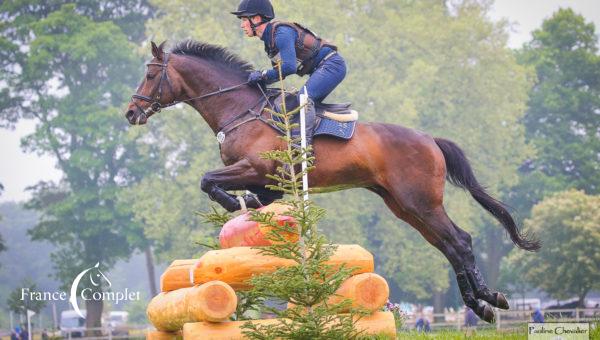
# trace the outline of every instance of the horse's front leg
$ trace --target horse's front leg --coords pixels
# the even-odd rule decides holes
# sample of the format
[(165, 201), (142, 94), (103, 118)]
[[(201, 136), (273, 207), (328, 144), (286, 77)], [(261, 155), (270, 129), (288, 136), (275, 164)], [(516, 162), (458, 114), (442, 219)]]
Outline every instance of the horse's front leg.
[[(266, 185), (266, 176), (255, 168), (248, 159), (244, 158), (236, 163), (214, 171), (207, 172), (203, 177), (201, 181), (201, 189), (208, 194), (210, 198), (218, 203), (229, 212), (237, 211), (241, 209), (241, 204), (237, 197), (226, 192), (226, 190), (243, 190), (250, 186), (258, 185), (262, 186)], [(252, 196), (244, 196), (243, 198), (247, 208), (258, 208), (263, 205), (257, 199)]]

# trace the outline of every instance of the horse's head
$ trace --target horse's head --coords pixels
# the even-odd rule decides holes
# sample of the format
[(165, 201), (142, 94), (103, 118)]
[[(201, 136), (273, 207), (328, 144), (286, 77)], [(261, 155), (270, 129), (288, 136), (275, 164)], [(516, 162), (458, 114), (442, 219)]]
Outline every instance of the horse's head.
[[(125, 115), (130, 124), (134, 125), (138, 124), (141, 125), (146, 123), (149, 117), (158, 112), (163, 108), (174, 102), (177, 96), (178, 91), (180, 91), (179, 86), (172, 81), (174, 72), (169, 65), (169, 53), (163, 52), (164, 42), (158, 46), (153, 42), (151, 42), (153, 59), (147, 64), (146, 74), (128, 106), (127, 111)], [(171, 69), (172, 76), (169, 75)]]

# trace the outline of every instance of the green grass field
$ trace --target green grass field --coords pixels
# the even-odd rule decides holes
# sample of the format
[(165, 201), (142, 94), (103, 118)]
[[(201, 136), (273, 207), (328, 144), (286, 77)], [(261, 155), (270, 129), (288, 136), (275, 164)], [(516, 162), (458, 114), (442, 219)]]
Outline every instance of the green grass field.
[[(401, 340), (415, 339), (418, 340), (434, 339), (453, 340), (474, 339), (472, 340), (487, 339), (508, 340), (527, 339), (527, 335), (526, 328), (509, 331), (488, 330), (462, 331), (451, 330), (426, 333), (420, 333), (412, 331), (404, 331), (398, 332), (396, 339)], [(590, 325), (590, 340), (600, 340), (600, 322)]]
[(479, 331), (472, 331), (468, 332), (462, 331), (443, 331), (428, 333), (406, 332), (399, 332), (397, 338), (402, 340), (409, 339), (446, 339), (450, 340), (467, 339), (488, 339), (507, 340), (528, 339), (525, 330), (519, 331), (505, 332), (501, 332), (494, 330), (481, 330)]

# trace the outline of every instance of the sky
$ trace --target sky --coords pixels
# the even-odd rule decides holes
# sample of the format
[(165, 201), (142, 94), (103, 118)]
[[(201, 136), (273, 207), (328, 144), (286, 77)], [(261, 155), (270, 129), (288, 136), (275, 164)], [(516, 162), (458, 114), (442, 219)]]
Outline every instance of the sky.
[[(55, 168), (55, 161), (51, 157), (22, 152), (20, 146), (20, 138), (34, 131), (35, 124), (29, 120), (21, 123), (13, 130), (0, 129), (0, 177), (0, 181), (5, 189), (0, 201), (22, 201), (28, 199), (31, 195), (24, 189), (42, 180), (58, 180), (62, 177), (60, 171)], [(544, 19), (549, 18), (557, 9), (569, 7), (585, 17), (587, 21), (593, 21), (598, 32), (600, 30), (600, 0), (496, 0), (488, 17), (495, 21), (505, 18), (511, 22), (510, 36), (508, 45), (512, 48), (518, 48), (525, 42), (531, 39), (531, 31), (540, 27)]]

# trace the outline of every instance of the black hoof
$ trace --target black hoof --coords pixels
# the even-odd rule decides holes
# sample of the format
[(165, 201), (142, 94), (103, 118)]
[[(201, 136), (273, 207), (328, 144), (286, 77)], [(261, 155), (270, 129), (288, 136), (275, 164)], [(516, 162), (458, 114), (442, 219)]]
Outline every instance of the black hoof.
[(495, 323), (495, 315), (493, 309), (489, 305), (484, 303), (480, 305), (477, 309), (476, 314), (484, 321), (490, 323)]
[(503, 293), (495, 292), (494, 295), (496, 299), (496, 307), (502, 309), (508, 310), (510, 308), (508, 302), (506, 298)]
[(251, 208), (255, 209), (259, 208), (263, 206), (256, 196), (249, 194), (245, 194), (243, 197), (246, 207), (247, 208)]

